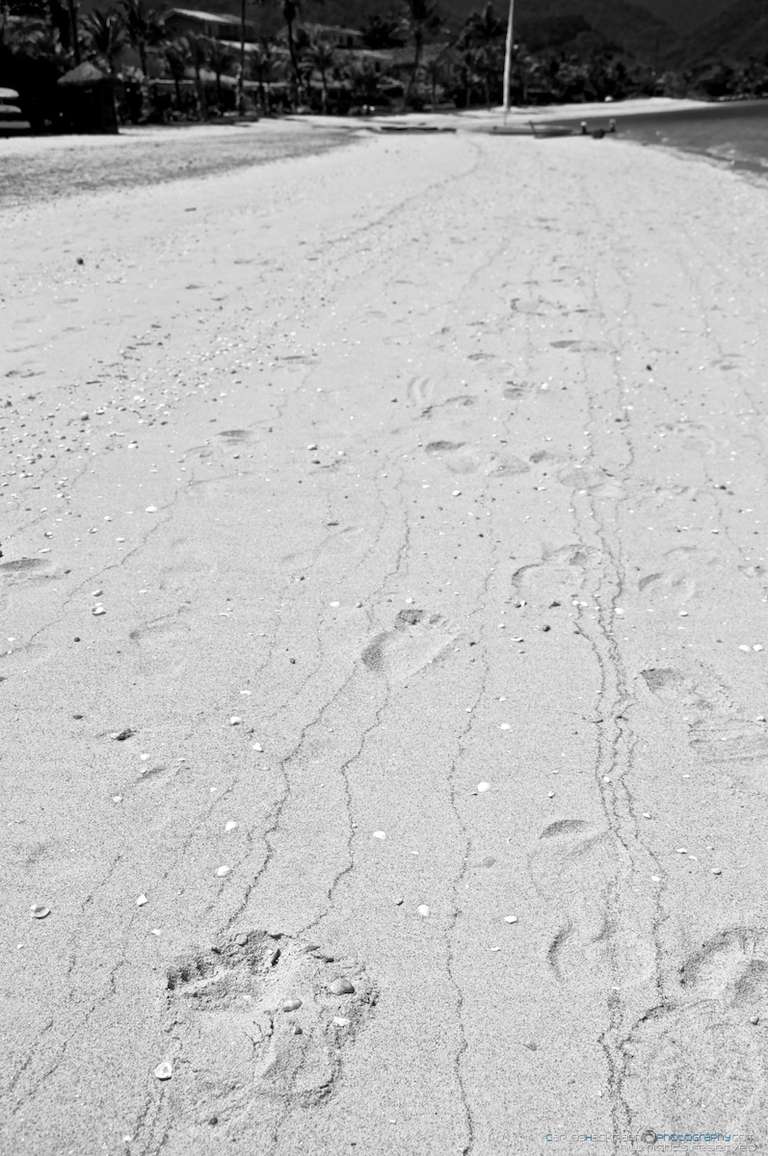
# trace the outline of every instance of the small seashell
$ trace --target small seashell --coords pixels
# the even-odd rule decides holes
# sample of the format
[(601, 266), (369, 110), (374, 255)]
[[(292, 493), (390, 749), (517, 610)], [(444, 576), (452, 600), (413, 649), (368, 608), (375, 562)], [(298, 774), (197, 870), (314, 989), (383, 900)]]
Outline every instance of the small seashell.
[(43, 905), (36, 904), (31, 906), (31, 912), (32, 918), (39, 919), (45, 919), (50, 913), (50, 909)]
[(157, 1079), (163, 1081), (171, 1079), (173, 1074), (172, 1064), (168, 1061), (164, 1061), (157, 1066), (154, 1070), (154, 1074)]
[(355, 989), (348, 979), (338, 978), (329, 985), (329, 992), (334, 995), (341, 995), (354, 994)]

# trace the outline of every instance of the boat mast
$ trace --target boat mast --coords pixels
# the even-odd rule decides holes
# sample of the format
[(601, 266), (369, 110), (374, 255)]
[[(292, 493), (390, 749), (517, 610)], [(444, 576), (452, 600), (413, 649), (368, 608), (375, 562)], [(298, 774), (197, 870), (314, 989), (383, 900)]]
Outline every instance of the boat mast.
[(514, 0), (509, 0), (509, 8), (506, 38), (505, 59), (503, 79), (503, 106), (505, 115), (508, 114), (510, 107), (510, 98), (511, 58), (514, 40)]

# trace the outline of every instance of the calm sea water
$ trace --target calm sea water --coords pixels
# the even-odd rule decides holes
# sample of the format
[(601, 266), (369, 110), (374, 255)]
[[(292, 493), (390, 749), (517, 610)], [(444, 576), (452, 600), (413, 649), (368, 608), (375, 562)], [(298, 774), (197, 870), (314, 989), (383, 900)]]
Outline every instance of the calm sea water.
[(650, 144), (659, 144), (672, 148), (707, 156), (725, 165), (759, 174), (768, 179), (768, 100), (747, 102), (733, 102), (711, 105), (704, 109), (689, 110), (685, 112), (633, 116), (617, 120), (619, 135)]

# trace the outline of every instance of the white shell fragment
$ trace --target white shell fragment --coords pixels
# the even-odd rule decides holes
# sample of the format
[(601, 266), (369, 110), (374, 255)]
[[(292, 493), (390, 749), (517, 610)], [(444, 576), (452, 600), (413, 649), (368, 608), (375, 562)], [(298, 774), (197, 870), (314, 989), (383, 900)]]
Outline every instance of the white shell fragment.
[(31, 906), (31, 917), (37, 919), (44, 919), (50, 914), (50, 910), (47, 906), (36, 904)]
[(231, 869), (228, 865), (222, 865), (216, 869), (216, 876), (220, 878), (224, 878), (230, 873)]
[(171, 1062), (165, 1061), (158, 1065), (154, 1070), (154, 1076), (159, 1080), (163, 1081), (171, 1079), (173, 1074), (173, 1070)]

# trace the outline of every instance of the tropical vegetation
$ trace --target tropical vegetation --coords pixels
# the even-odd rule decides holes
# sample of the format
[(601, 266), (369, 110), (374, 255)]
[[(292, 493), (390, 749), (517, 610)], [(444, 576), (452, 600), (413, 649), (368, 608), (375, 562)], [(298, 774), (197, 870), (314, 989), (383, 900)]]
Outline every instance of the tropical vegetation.
[[(321, 0), (248, 0), (245, 68), (241, 76), (239, 45), (191, 32), (174, 32), (152, 0), (123, 0), (79, 14), (76, 0), (12, 0), (0, 10), (0, 83), (18, 89), (28, 117), (37, 129), (58, 127), (56, 80), (82, 60), (98, 67), (113, 83), (120, 120), (202, 119), (239, 112), (268, 115), (296, 109), (339, 114), (376, 108), (466, 107), (501, 103), (505, 52), (506, 0), (480, 6), (457, 25), (444, 17), (439, 0), (395, 0), (371, 12), (346, 43), (339, 43), (338, 30), (308, 21), (322, 13)], [(529, 38), (512, 46), (510, 98), (516, 105), (615, 99), (646, 95), (697, 95), (712, 99), (768, 95), (768, 49), (741, 60), (724, 60), (711, 53), (699, 61), (676, 62), (669, 54), (634, 52), (600, 34), (579, 14), (550, 21), (545, 35), (531, 25)]]

